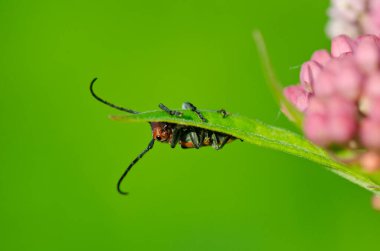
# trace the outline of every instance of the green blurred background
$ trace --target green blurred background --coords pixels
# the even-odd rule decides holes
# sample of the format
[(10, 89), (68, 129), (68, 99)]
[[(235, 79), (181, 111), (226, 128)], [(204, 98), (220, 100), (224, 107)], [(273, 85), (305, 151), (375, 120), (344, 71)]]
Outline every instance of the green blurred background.
[(324, 32), (328, 1), (301, 0), (293, 1), (194, 1), (186, 0), (152, 1), (10, 1), (0, 0), (0, 109), (1, 113), (0, 186), (0, 250), (323, 250), (375, 250), (379, 248), (380, 216), (371, 209), (369, 201), (371, 196), (368, 192), (308, 161), (241, 142), (234, 142), (221, 151), (205, 148), (198, 150), (171, 149), (168, 145), (158, 144), (132, 171), (124, 184), (130, 195), (124, 198), (115, 191), (116, 182), (125, 168), (146, 146), (151, 138), (150, 125), (120, 123), (109, 120), (108, 115), (121, 113), (95, 101), (90, 95), (88, 88), (93, 77), (99, 77), (96, 89), (99, 94), (111, 101), (141, 111), (156, 109), (160, 101), (172, 108), (180, 108), (182, 101), (191, 101), (200, 108), (215, 109), (222, 108), (293, 130), (293, 126), (282, 116), (265, 83), (251, 34), (254, 28), (259, 28), (264, 34), (276, 71), (284, 84), (296, 84), (300, 65), (317, 49), (330, 46)]

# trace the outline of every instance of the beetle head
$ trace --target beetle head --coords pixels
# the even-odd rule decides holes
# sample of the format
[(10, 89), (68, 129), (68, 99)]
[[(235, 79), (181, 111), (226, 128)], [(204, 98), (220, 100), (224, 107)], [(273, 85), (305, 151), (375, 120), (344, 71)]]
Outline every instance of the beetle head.
[(151, 123), (153, 138), (154, 139), (161, 142), (167, 142), (170, 140), (172, 132), (172, 128), (170, 127), (168, 123), (160, 122), (151, 122)]

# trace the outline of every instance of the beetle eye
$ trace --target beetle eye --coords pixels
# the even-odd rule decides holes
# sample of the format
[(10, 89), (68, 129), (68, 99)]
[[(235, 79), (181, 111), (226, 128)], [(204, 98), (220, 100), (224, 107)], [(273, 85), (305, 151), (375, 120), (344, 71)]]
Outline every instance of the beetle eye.
[(161, 138), (160, 136), (156, 136), (156, 140), (159, 140), (160, 142)]

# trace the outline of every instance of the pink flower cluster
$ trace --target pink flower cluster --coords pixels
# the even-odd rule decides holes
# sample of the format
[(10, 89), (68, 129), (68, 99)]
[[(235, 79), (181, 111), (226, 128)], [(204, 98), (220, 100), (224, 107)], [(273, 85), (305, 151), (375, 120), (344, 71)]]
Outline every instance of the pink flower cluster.
[(337, 147), (349, 149), (356, 153), (358, 161), (369, 171), (377, 170), (380, 166), (380, 37), (372, 35), (362, 36), (356, 39), (352, 39), (344, 35), (332, 39), (331, 53), (325, 50), (316, 51), (309, 60), (302, 65), (299, 85), (291, 86), (284, 89), (284, 96), (304, 115), (303, 126), (306, 137), (319, 146), (331, 149)]
[(345, 34), (349, 36), (354, 38), (360, 35), (365, 34), (375, 34), (380, 35), (380, 0), (331, 0), (331, 6), (328, 12), (330, 19), (327, 26), (327, 33), (330, 38), (340, 35)]

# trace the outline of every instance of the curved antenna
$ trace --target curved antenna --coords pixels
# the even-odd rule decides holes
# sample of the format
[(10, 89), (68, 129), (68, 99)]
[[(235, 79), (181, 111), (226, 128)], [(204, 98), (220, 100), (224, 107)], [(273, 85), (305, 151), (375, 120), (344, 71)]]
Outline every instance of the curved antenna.
[(94, 78), (91, 83), (90, 86), (90, 91), (93, 97), (102, 103), (103, 103), (113, 108), (130, 113), (134, 114), (138, 114), (139, 112), (126, 108), (115, 105), (103, 99), (96, 95), (94, 91), (93, 90), (93, 86), (97, 78)]
[(129, 193), (127, 192), (122, 191), (120, 187), (125, 177), (131, 169), (138, 161), (140, 159), (151, 149), (153, 148), (154, 142), (156, 140), (152, 139), (146, 149), (137, 156), (127, 168), (120, 178), (117, 184), (117, 189), (120, 194), (126, 195)]

